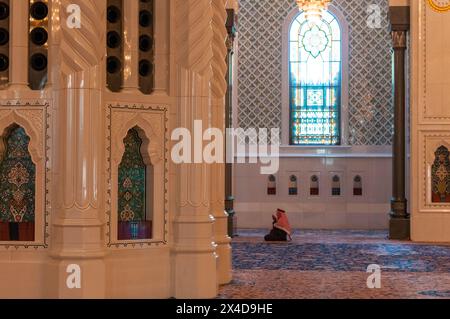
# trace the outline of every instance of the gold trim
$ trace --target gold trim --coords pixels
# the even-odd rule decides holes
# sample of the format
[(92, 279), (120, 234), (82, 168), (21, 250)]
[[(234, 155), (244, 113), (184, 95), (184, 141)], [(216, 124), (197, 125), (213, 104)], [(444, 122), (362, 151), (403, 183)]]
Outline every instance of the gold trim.
[(441, 12), (445, 12), (450, 11), (450, 4), (446, 6), (442, 7), (443, 6), (439, 6), (433, 1), (435, 0), (428, 0), (428, 2), (432, 8), (436, 11)]

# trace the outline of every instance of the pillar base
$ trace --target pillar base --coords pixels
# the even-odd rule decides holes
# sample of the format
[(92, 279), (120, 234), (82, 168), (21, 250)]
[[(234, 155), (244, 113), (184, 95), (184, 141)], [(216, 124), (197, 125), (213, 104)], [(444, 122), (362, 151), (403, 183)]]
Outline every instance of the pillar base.
[(394, 240), (410, 240), (410, 218), (406, 217), (397, 218), (393, 217), (392, 216), (389, 222), (389, 239)]
[(232, 196), (227, 196), (225, 200), (225, 208), (226, 212), (228, 215), (228, 237), (233, 238), (237, 236), (237, 218), (235, 214), (234, 207), (234, 197)]

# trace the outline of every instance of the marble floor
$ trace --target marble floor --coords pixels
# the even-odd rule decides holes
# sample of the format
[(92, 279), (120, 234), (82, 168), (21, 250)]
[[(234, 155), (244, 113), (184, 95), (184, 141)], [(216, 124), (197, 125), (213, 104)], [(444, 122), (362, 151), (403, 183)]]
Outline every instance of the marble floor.
[[(336, 298), (340, 299), (355, 298), (378, 298), (382, 299), (395, 298), (450, 298), (450, 245), (433, 245), (387, 240), (387, 231), (348, 231), (296, 230), (291, 243), (265, 243), (262, 238), (266, 232), (259, 230), (239, 230), (239, 237), (233, 238), (233, 280), (231, 284), (221, 287), (219, 298), (242, 299), (281, 299)], [(367, 267), (372, 264), (380, 265), (381, 271), (381, 288), (369, 289), (367, 285), (368, 276)]]

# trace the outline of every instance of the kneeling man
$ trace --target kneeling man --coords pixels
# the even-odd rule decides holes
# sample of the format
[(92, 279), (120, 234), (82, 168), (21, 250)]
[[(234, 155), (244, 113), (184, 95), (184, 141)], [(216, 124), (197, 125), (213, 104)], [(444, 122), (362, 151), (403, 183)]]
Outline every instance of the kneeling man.
[(285, 211), (281, 209), (277, 209), (277, 214), (272, 215), (273, 221), (273, 227), (269, 234), (265, 236), (265, 241), (284, 241), (291, 240), (291, 228)]

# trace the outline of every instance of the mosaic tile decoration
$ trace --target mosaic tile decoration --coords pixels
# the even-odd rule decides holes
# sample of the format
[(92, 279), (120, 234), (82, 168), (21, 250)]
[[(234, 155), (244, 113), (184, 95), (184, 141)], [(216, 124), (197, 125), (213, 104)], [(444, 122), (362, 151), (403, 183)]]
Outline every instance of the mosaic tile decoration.
[[(348, 143), (352, 145), (391, 145), (393, 132), (391, 56), (391, 40), (387, 22), (388, 0), (334, 0), (333, 4), (345, 15), (349, 25), (349, 136)], [(294, 0), (239, 0), (240, 5), (238, 30), (239, 34), (239, 115), (239, 126), (243, 128), (275, 127), (281, 129), (282, 89), (282, 28), (285, 17), (296, 5)], [(369, 16), (367, 12), (368, 6), (374, 4), (379, 5), (381, 9), (381, 28), (367, 28)]]
[(35, 216), (35, 178), (36, 170), (35, 165), (32, 161), (31, 156), (28, 150), (30, 139), (22, 127), (16, 125), (10, 129), (8, 136), (4, 141), (6, 148), (3, 158), (0, 164), (0, 221), (14, 223), (23, 223), (34, 222)]
[(119, 221), (142, 221), (146, 219), (145, 213), (146, 175), (146, 167), (141, 152), (142, 141), (136, 128), (132, 128), (128, 133), (124, 140), (125, 150), (122, 160), (119, 166), (118, 189), (118, 197)]

